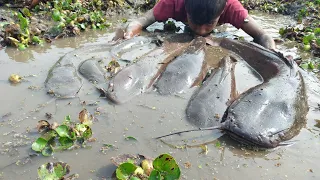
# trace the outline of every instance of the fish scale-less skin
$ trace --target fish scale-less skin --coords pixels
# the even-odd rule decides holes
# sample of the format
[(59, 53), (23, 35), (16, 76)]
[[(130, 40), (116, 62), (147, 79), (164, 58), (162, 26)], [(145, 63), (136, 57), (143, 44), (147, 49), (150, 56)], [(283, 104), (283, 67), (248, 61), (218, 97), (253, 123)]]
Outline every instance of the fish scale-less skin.
[(280, 142), (290, 139), (297, 135), (306, 122), (306, 115), (308, 111), (308, 107), (305, 87), (303, 79), (295, 63), (291, 63), (276, 53), (265, 49), (250, 43), (242, 43), (224, 39), (220, 45), (238, 54), (257, 70), (264, 79), (264, 83), (250, 89), (239, 96), (228, 108), (224, 115), (222, 128), (241, 142), (241, 138), (247, 143), (257, 145), (263, 147), (270, 148), (278, 146)]
[(138, 95), (143, 93), (148, 90), (152, 87), (153, 83), (162, 72), (161, 68), (164, 64), (168, 63), (176, 56), (180, 54), (186, 47), (189, 43), (190, 37), (184, 37), (182, 38), (178, 35), (167, 39), (162, 47), (156, 48), (155, 50), (151, 51), (143, 56), (137, 60), (137, 62), (126, 67), (117, 73), (110, 81), (109, 86), (106, 92), (106, 96), (111, 100), (116, 103), (120, 104), (128, 101)]
[(106, 77), (105, 79), (104, 73), (102, 69), (98, 63), (98, 60), (100, 59), (93, 59), (95, 58), (87, 60), (80, 64), (79, 69), (80, 74), (86, 78), (88, 80), (97, 84), (105, 83), (106, 81)]
[(80, 48), (70, 52), (66, 54), (57, 61), (50, 70), (45, 81), (45, 85), (47, 92), (53, 95), (57, 98), (75, 98), (82, 87), (83, 83), (82, 79), (79, 75), (78, 71), (78, 67), (80, 63), (87, 59), (92, 58), (93, 55), (108, 57), (108, 52), (113, 43), (108, 44), (96, 45), (91, 45)]
[(181, 93), (190, 88), (194, 83), (201, 73), (205, 62), (205, 49), (206, 41), (204, 37), (199, 37), (194, 39), (188, 48), (179, 56), (175, 59), (167, 66), (165, 70), (161, 75), (159, 79), (156, 83), (155, 86), (160, 94), (164, 95)]
[(47, 80), (46, 85), (47, 90), (48, 88), (48, 92), (52, 92), (53, 95), (54, 93), (56, 97), (61, 98), (70, 98), (75, 97), (77, 93), (80, 89), (82, 85), (82, 81), (80, 77), (78, 76), (76, 68), (72, 65), (65, 65), (63, 66), (56, 67), (49, 73), (48, 77), (51, 77)]
[[(223, 115), (227, 108), (234, 99), (237, 98), (237, 95), (252, 87), (262, 83), (263, 82), (261, 76), (245, 63), (243, 59), (235, 55), (231, 55), (223, 58), (220, 62), (220, 66), (214, 70), (214, 71), (210, 76), (203, 84), (193, 95), (189, 101), (186, 111), (187, 115), (187, 119), (190, 123), (199, 127), (208, 127), (217, 126), (221, 125), (221, 120)], [(229, 57), (232, 56), (232, 59)]]

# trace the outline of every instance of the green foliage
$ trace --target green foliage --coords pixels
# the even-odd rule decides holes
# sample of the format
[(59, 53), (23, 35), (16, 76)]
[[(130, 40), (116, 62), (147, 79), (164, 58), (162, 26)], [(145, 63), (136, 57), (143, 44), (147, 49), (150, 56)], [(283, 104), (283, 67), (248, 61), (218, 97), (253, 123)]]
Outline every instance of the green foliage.
[(127, 162), (126, 163), (122, 163), (116, 170), (116, 175), (117, 179), (122, 180), (126, 180), (130, 178), (130, 177), (134, 175), (134, 173), (137, 168), (137, 166), (131, 163)]
[[(43, 134), (32, 144), (32, 150), (37, 152), (41, 152), (45, 156), (51, 156), (55, 150), (65, 150), (70, 148), (77, 143), (83, 146), (85, 145), (86, 140), (92, 137), (92, 129), (87, 124), (93, 124), (88, 122), (93, 119), (87, 119), (86, 121), (82, 121), (80, 118), (80, 123), (76, 123), (72, 122), (70, 116), (65, 116), (64, 124), (54, 127), (53, 124), (51, 125), (45, 120), (39, 121), (38, 127), (38, 131)], [(83, 114), (88, 111), (84, 110), (79, 113)], [(81, 122), (86, 122), (86, 125)]]
[[(40, 166), (38, 169), (38, 176), (40, 180), (55, 180), (66, 179), (63, 177), (70, 173), (70, 166), (67, 164), (62, 162), (58, 162), (54, 163), (50, 162)], [(75, 177), (75, 175), (71, 175), (69, 178), (72, 176)]]
[(66, 27), (73, 28), (77, 27), (84, 31), (88, 28), (93, 29), (103, 29), (109, 26), (103, 13), (101, 10), (102, 1), (100, 0), (89, 1), (89, 4), (85, 5), (85, 4), (78, 1), (73, 2), (72, 0), (53, 0), (53, 6), (49, 3), (44, 4), (42, 3), (33, 10), (38, 11), (46, 11), (50, 10), (52, 19), (56, 22), (55, 26), (59, 26), (59, 28), (64, 28)]
[(168, 154), (163, 154), (159, 156), (153, 161), (153, 165), (154, 169), (151, 173), (150, 177), (152, 178), (150, 179), (159, 179), (170, 180), (179, 179), (180, 175), (180, 169), (176, 162), (174, 158)]
[(49, 29), (48, 33), (50, 36), (50, 38), (54, 38), (58, 36), (63, 37), (58, 35), (64, 34), (67, 36), (71, 36), (80, 35), (80, 31), (84, 31), (88, 29), (103, 29), (107, 28), (112, 24), (107, 22), (105, 15), (101, 9), (103, 4), (101, 0), (95, 0), (84, 3), (78, 0), (54, 0), (52, 1), (48, 1), (45, 3), (42, 2), (33, 8), (31, 13), (27, 8), (24, 8), (19, 12), (14, 13), (17, 20), (16, 24), (20, 25), (20, 35), (14, 35), (10, 34), (5, 38), (8, 39), (8, 45), (16, 46), (20, 50), (25, 50), (31, 44), (35, 45), (43, 43), (42, 36), (38, 34), (32, 34), (30, 30), (30, 19), (33, 15), (32, 13), (36, 13), (41, 15), (45, 19), (50, 19), (50, 18), (54, 21), (53, 25)]
[(137, 164), (136, 165), (134, 161), (127, 160), (127, 161), (120, 164), (116, 170), (116, 175), (117, 179), (122, 180), (129, 180), (142, 179), (147, 180), (145, 179), (154, 180), (175, 180), (180, 178), (180, 169), (174, 158), (171, 155), (167, 154), (161, 154), (161, 155), (156, 158), (156, 159), (152, 161), (151, 170), (149, 169), (149, 165), (146, 164), (147, 160), (142, 161), (142, 162), (141, 166)]

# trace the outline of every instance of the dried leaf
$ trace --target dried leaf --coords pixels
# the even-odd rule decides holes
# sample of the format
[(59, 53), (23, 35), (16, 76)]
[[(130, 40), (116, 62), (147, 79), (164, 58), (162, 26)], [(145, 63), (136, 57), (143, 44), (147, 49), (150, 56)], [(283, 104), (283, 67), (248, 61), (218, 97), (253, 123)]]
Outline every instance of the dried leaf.
[(191, 163), (189, 162), (185, 162), (187, 163), (184, 163), (185, 168), (188, 169), (191, 167)]
[(107, 65), (106, 70), (112, 74), (113, 74), (117, 73), (120, 69), (120, 65), (117, 61), (113, 59), (113, 60), (109, 62), (108, 67)]
[(85, 109), (83, 109), (79, 114), (79, 119), (81, 123), (89, 126), (92, 125), (93, 116)]
[(49, 122), (45, 120), (40, 120), (39, 122), (38, 120), (37, 129), (39, 133), (41, 133), (45, 132), (51, 129), (51, 126)]
[(207, 155), (208, 151), (208, 149), (207, 145), (202, 145), (200, 146), (203, 151), (200, 153), (203, 154)]
[(316, 119), (315, 118), (316, 124), (313, 126), (320, 128), (320, 120)]
[(16, 84), (20, 82), (22, 78), (22, 77), (16, 74), (11, 74), (9, 78), (9, 81), (14, 84)]

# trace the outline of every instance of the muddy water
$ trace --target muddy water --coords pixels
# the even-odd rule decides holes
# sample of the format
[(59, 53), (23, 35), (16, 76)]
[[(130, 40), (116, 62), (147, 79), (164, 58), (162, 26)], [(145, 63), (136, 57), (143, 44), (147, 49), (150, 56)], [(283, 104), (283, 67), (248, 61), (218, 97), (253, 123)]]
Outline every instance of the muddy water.
[[(292, 139), (292, 145), (281, 147), (271, 150), (258, 152), (245, 149), (227, 137), (216, 139), (221, 134), (216, 131), (198, 132), (183, 134), (183, 136), (173, 136), (163, 140), (174, 145), (195, 145), (208, 142), (209, 153), (201, 155), (201, 148), (175, 149), (151, 138), (172, 132), (194, 128), (185, 121), (185, 108), (193, 90), (179, 96), (160, 96), (155, 93), (144, 94), (122, 105), (113, 105), (103, 98), (99, 98), (99, 94), (86, 80), (83, 88), (76, 99), (54, 100), (45, 93), (44, 82), (50, 67), (64, 54), (84, 45), (106, 42), (112, 38), (112, 34), (95, 32), (87, 32), (84, 36), (56, 41), (50, 46), (38, 47), (22, 52), (7, 48), (0, 51), (0, 91), (1, 95), (0, 122), (0, 177), (4, 179), (37, 179), (37, 167), (49, 161), (62, 161), (68, 163), (71, 167), (71, 172), (80, 174), (80, 179), (109, 179), (115, 168), (110, 162), (110, 158), (124, 153), (139, 153), (154, 157), (162, 153), (171, 153), (179, 163), (183, 179), (319, 179), (320, 175), (318, 159), (320, 150), (319, 131), (314, 125), (314, 119), (319, 118), (320, 112), (317, 108), (320, 101), (318, 85), (312, 78), (307, 79), (310, 108), (307, 125), (298, 136)], [(66, 115), (71, 115), (72, 120), (77, 120), (78, 113), (85, 107), (92, 113), (98, 110), (101, 114), (96, 116), (97, 121), (92, 125), (93, 137), (98, 140), (89, 144), (91, 148), (60, 152), (56, 152), (53, 157), (35, 157), (26, 163), (24, 158), (31, 152), (31, 144), (38, 136), (35, 127), (38, 120), (45, 119), (45, 113), (52, 113), (53, 117), (49, 122), (55, 121), (61, 123)], [(254, 16), (273, 36), (277, 38), (277, 29), (293, 21), (283, 16), (270, 16), (258, 14)], [(23, 76), (33, 75), (20, 84), (16, 85), (10, 85), (7, 80), (11, 73), (17, 73)], [(222, 27), (229, 31), (228, 36), (236, 35), (245, 36), (242, 32), (228, 26)], [(117, 150), (99, 151), (104, 144), (112, 144), (116, 146)], [(82, 106), (81, 101), (92, 102), (98, 102), (96, 106)], [(137, 138), (138, 142), (125, 141), (125, 136), (133, 136)], [(287, 48), (283, 45), (278, 45), (279, 49), (283, 51)], [(217, 147), (217, 141), (221, 142), (221, 147)], [(292, 48), (285, 51), (292, 53)], [(185, 166), (190, 163), (191, 167)]]

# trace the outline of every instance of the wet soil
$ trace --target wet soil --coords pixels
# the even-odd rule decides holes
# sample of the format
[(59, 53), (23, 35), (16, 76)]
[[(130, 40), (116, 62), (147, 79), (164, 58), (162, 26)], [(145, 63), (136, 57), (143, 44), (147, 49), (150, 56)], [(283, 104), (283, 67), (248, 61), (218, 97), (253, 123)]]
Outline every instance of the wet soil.
[[(178, 96), (161, 96), (153, 92), (139, 96), (122, 105), (115, 105), (100, 97), (98, 92), (89, 82), (85, 81), (84, 87), (79, 94), (79, 98), (60, 100), (56, 100), (47, 95), (44, 88), (44, 83), (48, 71), (57, 60), (66, 53), (82, 46), (110, 41), (114, 34), (98, 31), (87, 31), (83, 36), (57, 40), (52, 44), (31, 48), (21, 52), (13, 48), (5, 48), (0, 51), (0, 92), (1, 96), (0, 121), (0, 179), (36, 179), (38, 166), (51, 161), (62, 161), (68, 163), (71, 167), (71, 173), (78, 173), (81, 179), (110, 179), (116, 167), (111, 163), (110, 158), (125, 153), (138, 153), (153, 157), (163, 153), (171, 153), (178, 163), (182, 172), (182, 179), (319, 179), (320, 175), (318, 159), (320, 148), (319, 133), (320, 129), (315, 127), (315, 119), (319, 118), (320, 112), (318, 103), (320, 99), (317, 81), (312, 78), (304, 79), (308, 85), (308, 94), (310, 110), (307, 117), (309, 122), (299, 135), (292, 139), (290, 146), (283, 146), (266, 151), (256, 151), (247, 149), (227, 137), (215, 138), (220, 136), (220, 132), (216, 131), (196, 132), (170, 137), (163, 140), (174, 145), (196, 145), (206, 142), (209, 150), (208, 154), (202, 154), (202, 149), (198, 147), (183, 149), (173, 148), (153, 138), (172, 132), (196, 128), (185, 121), (185, 109), (193, 90)], [(92, 113), (98, 111), (100, 115), (95, 115), (97, 121), (92, 125), (93, 137), (98, 140), (89, 144), (91, 148), (85, 148), (55, 153), (52, 157), (33, 157), (30, 161), (25, 159), (31, 151), (31, 143), (38, 137), (36, 126), (38, 120), (47, 119), (46, 113), (51, 113), (53, 118), (48, 121), (61, 123), (66, 115), (71, 115), (72, 119), (76, 121), (79, 113), (85, 107)], [(275, 38), (279, 38), (278, 29), (295, 21), (287, 17), (263, 14), (256, 14), (252, 16)], [(228, 25), (224, 25), (215, 36), (236, 37), (242, 36), (249, 41), (249, 36)], [(277, 48), (286, 54), (291, 54), (296, 57), (308, 58), (306, 54), (301, 53), (289, 42), (277, 45)], [(7, 79), (11, 73), (16, 73), (22, 76), (37, 75), (28, 77), (21, 84), (11, 85)], [(100, 151), (104, 144), (114, 144), (117, 149)], [(82, 101), (91, 102), (97, 102), (96, 106), (82, 105)], [(125, 136), (134, 136), (138, 141), (125, 141)], [(212, 53), (213, 58), (220, 53)]]

